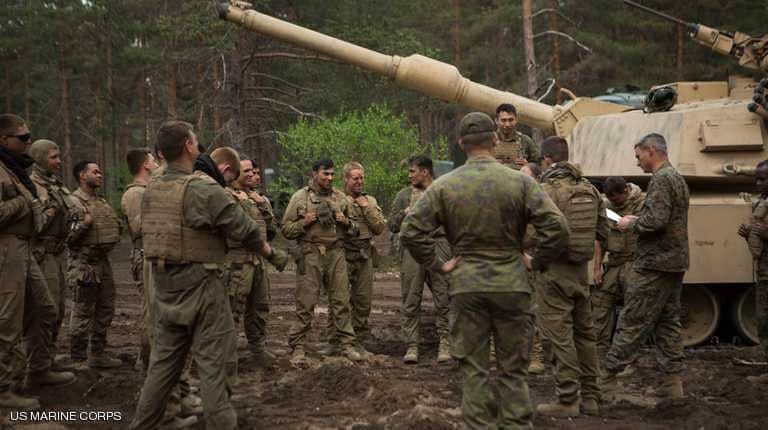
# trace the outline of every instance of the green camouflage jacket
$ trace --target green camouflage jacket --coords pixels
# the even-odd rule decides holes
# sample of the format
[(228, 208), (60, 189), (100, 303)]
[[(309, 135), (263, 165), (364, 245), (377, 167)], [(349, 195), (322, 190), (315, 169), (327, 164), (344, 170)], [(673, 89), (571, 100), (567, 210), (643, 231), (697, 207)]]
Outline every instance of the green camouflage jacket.
[(529, 222), (536, 228), (538, 243), (535, 258), (544, 267), (559, 255), (568, 242), (568, 230), (564, 217), (551, 200), (534, 180), (502, 165), (489, 155), (469, 158), (466, 164), (435, 181), (418, 201), (404, 221), (400, 232), (402, 243), (416, 260), (423, 264), (431, 265), (435, 260), (435, 240), (431, 233), (442, 226), (455, 255), (464, 257), (462, 261), (451, 274), (451, 294), (483, 292), (530, 292), (527, 271), (522, 260), (522, 242)]

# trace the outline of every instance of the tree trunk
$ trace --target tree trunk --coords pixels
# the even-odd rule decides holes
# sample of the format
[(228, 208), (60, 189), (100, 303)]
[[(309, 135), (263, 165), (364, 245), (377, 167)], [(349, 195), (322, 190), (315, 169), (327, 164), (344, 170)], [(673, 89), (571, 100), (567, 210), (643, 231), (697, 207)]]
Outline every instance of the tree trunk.
[[(58, 69), (60, 89), (62, 122), (63, 124), (63, 143), (64, 149), (62, 155), (63, 172), (70, 172), (73, 166), (72, 159), (72, 148), (70, 116), (69, 99), (69, 84), (68, 71), (65, 62), (65, 51), (63, 43), (58, 43)], [(71, 184), (70, 175), (66, 174), (62, 176)]]
[(683, 79), (684, 66), (683, 57), (683, 50), (685, 42), (685, 29), (683, 25), (679, 24), (677, 26), (677, 38), (676, 42), (677, 47), (676, 52), (676, 69), (678, 81)]
[(145, 93), (146, 101), (143, 114), (144, 118), (144, 137), (147, 147), (149, 147), (151, 142), (152, 124), (152, 119), (153, 94), (153, 90), (151, 76), (145, 67), (143, 86)]
[[(556, 95), (556, 103), (560, 104), (562, 100), (559, 91), (560, 86), (559, 84), (560, 62), (560, 38), (554, 34), (551, 36), (552, 46), (552, 75), (556, 81), (554, 89)], [(555, 13), (550, 13), (548, 18), (549, 24), (549, 30), (555, 32), (559, 31), (558, 28), (558, 15)], [(550, 8), (554, 11), (558, 11), (558, 0), (550, 0)]]
[[(5, 71), (5, 81), (6, 85), (5, 92), (5, 112), (12, 112), (12, 107), (11, 84), (11, 78), (10, 67), (4, 67)], [(29, 121), (29, 118), (24, 118), (28, 121)]]
[(222, 123), (220, 109), (218, 101), (218, 96), (221, 89), (221, 81), (219, 64), (220, 58), (218, 55), (214, 60), (214, 63), (212, 67), (212, 73), (215, 92), (211, 102), (212, 106), (213, 131), (214, 136), (218, 135), (222, 126)]
[(198, 102), (198, 109), (196, 125), (196, 130), (201, 130), (205, 129), (203, 121), (204, 119), (205, 105), (204, 100), (205, 100), (203, 80), (204, 82), (204, 66), (202, 63), (198, 63), (196, 69), (196, 82), (195, 86), (196, 92), (196, 99)]
[[(27, 122), (31, 124), (32, 120), (31, 113), (31, 103), (30, 80), (30, 72), (27, 70), (25, 70), (24, 75), (24, 117)], [(10, 110), (7, 111), (10, 112)]]
[[(522, 0), (522, 10), (524, 45), (527, 75), (527, 89), (528, 97), (535, 98), (535, 92), (538, 87), (537, 80), (537, 67), (535, 57), (532, 22), (532, 0)], [(538, 142), (541, 138), (541, 131), (537, 129), (533, 129), (533, 140)]]
[(167, 67), (167, 114), (169, 118), (177, 118), (177, 69), (176, 64), (172, 62)]

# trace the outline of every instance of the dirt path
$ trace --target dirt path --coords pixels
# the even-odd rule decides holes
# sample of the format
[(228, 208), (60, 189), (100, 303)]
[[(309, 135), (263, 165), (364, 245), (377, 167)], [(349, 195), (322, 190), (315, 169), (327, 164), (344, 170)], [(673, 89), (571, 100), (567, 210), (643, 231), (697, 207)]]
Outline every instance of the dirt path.
[[(240, 365), (240, 381), (234, 388), (234, 402), (242, 429), (337, 429), (447, 429), (460, 428), (461, 376), (454, 366), (436, 366), (437, 343), (429, 293), (427, 299), (421, 358), (419, 365), (405, 366), (400, 361), (405, 348), (399, 341), (399, 281), (391, 275), (379, 274), (376, 282), (373, 314), (371, 318), (373, 340), (369, 348), (374, 355), (369, 362), (357, 366), (343, 358), (323, 358), (311, 351), (309, 368), (295, 369), (285, 356), (280, 358), (274, 368), (262, 371), (246, 361)], [(639, 371), (624, 382), (630, 392), (629, 401), (605, 409), (601, 418), (556, 419), (536, 417), (535, 428), (563, 429), (768, 429), (768, 390), (755, 388), (746, 383), (745, 377), (758, 371), (754, 368), (735, 365), (732, 358), (757, 359), (756, 349), (724, 347), (687, 350), (686, 370), (682, 373), (688, 400), (678, 405), (655, 405), (654, 388), (659, 386), (650, 355), (638, 362)], [(128, 279), (127, 247), (120, 247), (113, 255), (115, 274), (118, 281), (117, 313), (109, 336), (110, 348), (126, 362), (122, 368), (108, 372), (80, 371), (78, 383), (37, 393), (45, 411), (112, 411), (121, 413), (122, 422), (62, 422), (31, 425), (15, 423), (7, 428), (64, 429), (125, 429), (132, 417), (140, 384), (139, 373), (132, 366), (139, 349), (134, 324), (138, 318), (140, 298)], [(292, 318), (294, 274), (272, 274), (272, 310), (269, 326), (269, 344), (273, 349), (286, 350), (287, 333)], [(549, 373), (543, 376), (530, 378), (531, 393), (534, 403), (552, 400), (554, 396), (553, 380)], [(325, 327), (327, 312), (323, 306), (317, 312), (315, 326), (310, 341), (316, 344), (322, 340), (320, 328)], [(241, 328), (240, 353), (245, 356), (245, 342)]]

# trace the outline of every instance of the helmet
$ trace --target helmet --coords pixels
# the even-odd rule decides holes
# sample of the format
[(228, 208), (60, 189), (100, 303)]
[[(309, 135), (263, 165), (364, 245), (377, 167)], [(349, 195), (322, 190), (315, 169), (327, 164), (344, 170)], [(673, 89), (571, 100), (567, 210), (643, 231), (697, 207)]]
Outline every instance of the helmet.
[(644, 111), (648, 113), (655, 112), (661, 112), (670, 110), (677, 102), (677, 92), (673, 87), (667, 86), (663, 86), (652, 89), (647, 95), (645, 99), (645, 107)]

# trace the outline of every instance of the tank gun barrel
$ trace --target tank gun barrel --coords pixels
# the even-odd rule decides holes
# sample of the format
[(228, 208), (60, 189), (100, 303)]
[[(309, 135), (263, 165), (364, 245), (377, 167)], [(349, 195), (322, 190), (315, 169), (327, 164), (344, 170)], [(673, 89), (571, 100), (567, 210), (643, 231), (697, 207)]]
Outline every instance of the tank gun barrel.
[(700, 24), (688, 22), (678, 18), (640, 4), (632, 0), (622, 0), (625, 4), (664, 19), (686, 27), (692, 39), (698, 43), (708, 47), (717, 53), (735, 58), (742, 67), (759, 70), (768, 73), (768, 35), (763, 35), (759, 37), (752, 37), (744, 33), (738, 32), (732, 33), (723, 31)]
[(219, 3), (218, 9), (220, 17), (250, 30), (276, 39), (364, 69), (393, 79), (397, 84), (422, 93), (488, 113), (493, 114), (498, 104), (511, 103), (517, 107), (520, 122), (526, 125), (546, 130), (552, 130), (554, 126), (555, 109), (551, 106), (511, 93), (497, 90), (474, 82), (462, 76), (456, 67), (418, 54), (403, 58), (395, 55), (386, 55), (260, 13), (246, 7), (244, 2), (232, 1)]

